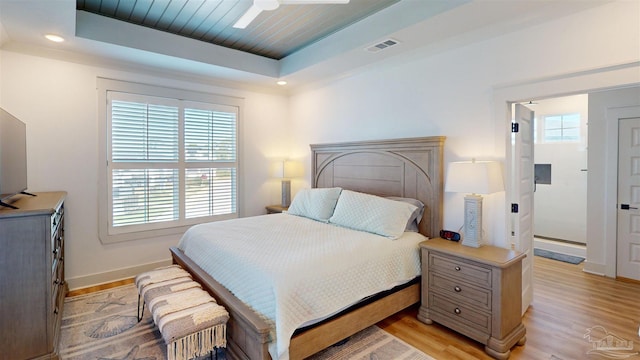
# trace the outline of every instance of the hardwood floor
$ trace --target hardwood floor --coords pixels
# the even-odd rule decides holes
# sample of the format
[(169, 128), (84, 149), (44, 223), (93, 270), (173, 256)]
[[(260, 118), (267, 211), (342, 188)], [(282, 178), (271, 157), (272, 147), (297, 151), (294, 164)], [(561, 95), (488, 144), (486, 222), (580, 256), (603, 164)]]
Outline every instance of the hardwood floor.
[[(640, 324), (640, 283), (621, 281), (582, 272), (583, 265), (574, 265), (538, 257), (534, 257), (534, 300), (524, 317), (523, 321), (527, 331), (527, 340), (525, 346), (517, 346), (512, 349), (511, 359), (559, 360), (582, 359), (608, 359), (599, 355), (586, 354), (593, 346), (585, 336), (589, 328), (599, 325), (605, 328), (608, 332), (633, 343), (633, 352), (640, 352), (640, 337), (638, 333)], [(483, 345), (437, 324), (427, 325), (417, 320), (418, 307), (416, 306), (388, 318), (377, 324), (383, 329), (439, 360), (470, 359), (492, 359), (484, 351)], [(73, 291), (67, 296), (73, 296), (131, 283), (133, 279)], [(603, 338), (606, 334), (595, 331), (593, 339)], [(640, 360), (640, 354), (629, 357)]]
[(130, 284), (134, 282), (134, 278), (126, 279), (105, 284), (98, 285), (85, 288), (78, 289), (67, 292), (67, 297), (82, 295), (94, 292), (111, 288), (125, 285)]
[[(593, 329), (591, 338), (585, 336), (589, 328), (600, 325), (611, 334), (633, 343), (633, 350), (625, 353), (638, 353), (629, 359), (640, 359), (640, 338), (638, 333), (640, 324), (640, 284), (616, 280), (582, 272), (583, 265), (574, 265), (538, 257), (534, 257), (534, 301), (525, 314), (523, 321), (527, 331), (527, 340), (525, 346), (517, 346), (512, 349), (511, 359), (552, 359), (556, 360), (583, 359), (607, 359), (599, 355), (586, 353), (595, 345), (588, 340), (603, 339), (607, 334), (600, 329)], [(456, 333), (438, 324), (426, 325), (417, 320), (417, 307), (413, 307), (380, 322), (379, 326), (437, 359), (491, 359), (484, 351), (483, 345)]]

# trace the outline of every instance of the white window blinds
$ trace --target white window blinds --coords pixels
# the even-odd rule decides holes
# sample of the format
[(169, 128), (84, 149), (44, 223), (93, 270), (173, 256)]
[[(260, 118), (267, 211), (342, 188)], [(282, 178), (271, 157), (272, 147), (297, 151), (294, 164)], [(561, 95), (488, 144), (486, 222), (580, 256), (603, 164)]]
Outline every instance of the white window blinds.
[(107, 164), (110, 226), (109, 233), (115, 234), (187, 225), (212, 220), (237, 216), (237, 128), (238, 108), (233, 106), (203, 103), (133, 94), (108, 90), (107, 94), (108, 158)]
[(213, 164), (218, 166), (190, 168), (186, 170), (186, 217), (190, 218), (235, 213), (236, 191), (236, 168), (227, 164), (236, 164), (236, 113), (206, 110), (193, 108), (186, 108), (184, 112), (185, 134), (185, 160), (191, 165), (202, 166), (198, 164)]

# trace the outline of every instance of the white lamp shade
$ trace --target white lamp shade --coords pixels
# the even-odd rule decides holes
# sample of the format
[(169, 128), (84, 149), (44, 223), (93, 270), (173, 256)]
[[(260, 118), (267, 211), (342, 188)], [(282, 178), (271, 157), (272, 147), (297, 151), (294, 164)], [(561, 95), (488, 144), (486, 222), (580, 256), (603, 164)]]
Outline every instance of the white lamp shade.
[(448, 164), (445, 191), (478, 194), (489, 194), (505, 190), (504, 187), (501, 168), (501, 164), (496, 161), (466, 161), (464, 162), (452, 162)]
[(273, 172), (273, 176), (276, 178), (289, 179), (301, 177), (303, 174), (303, 169), (302, 164), (296, 161), (284, 160), (285, 161), (278, 162), (274, 164)]
[(300, 162), (288, 160), (286, 160), (275, 163), (272, 168), (274, 177), (282, 179), (282, 198), (281, 205), (286, 208), (290, 205), (291, 195), (291, 179), (298, 178), (303, 176), (303, 167)]

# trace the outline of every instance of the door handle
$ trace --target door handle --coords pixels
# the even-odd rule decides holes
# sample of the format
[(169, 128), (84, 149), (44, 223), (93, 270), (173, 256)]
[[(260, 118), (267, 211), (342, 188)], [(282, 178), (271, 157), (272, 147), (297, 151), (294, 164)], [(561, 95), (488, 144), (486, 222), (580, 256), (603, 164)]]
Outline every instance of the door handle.
[(620, 207), (620, 209), (624, 210), (628, 210), (632, 209), (634, 210), (639, 208), (636, 207), (632, 207), (628, 204), (621, 204)]

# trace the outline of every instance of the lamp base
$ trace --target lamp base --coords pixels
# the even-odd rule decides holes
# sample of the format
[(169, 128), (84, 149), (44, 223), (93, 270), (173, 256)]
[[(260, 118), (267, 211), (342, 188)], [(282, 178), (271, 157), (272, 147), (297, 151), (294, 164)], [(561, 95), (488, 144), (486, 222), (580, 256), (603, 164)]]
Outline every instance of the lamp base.
[(465, 210), (464, 223), (464, 235), (462, 241), (462, 245), (468, 246), (476, 248), (483, 246), (482, 231), (482, 196), (474, 194), (465, 196), (465, 205), (464, 212)]
[(281, 192), (282, 196), (281, 201), (281, 206), (285, 208), (289, 207), (289, 206), (291, 202), (291, 181), (289, 180), (282, 180), (282, 188)]

